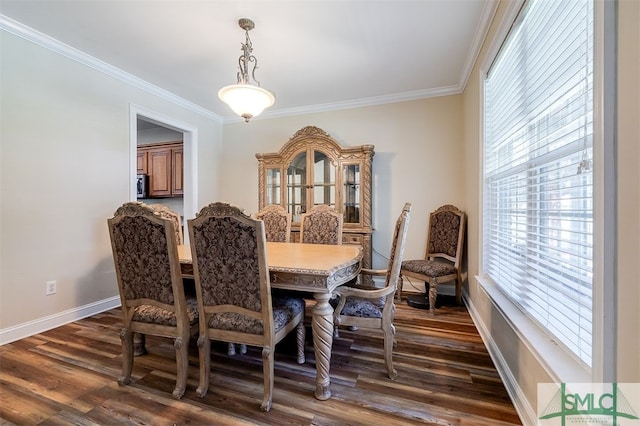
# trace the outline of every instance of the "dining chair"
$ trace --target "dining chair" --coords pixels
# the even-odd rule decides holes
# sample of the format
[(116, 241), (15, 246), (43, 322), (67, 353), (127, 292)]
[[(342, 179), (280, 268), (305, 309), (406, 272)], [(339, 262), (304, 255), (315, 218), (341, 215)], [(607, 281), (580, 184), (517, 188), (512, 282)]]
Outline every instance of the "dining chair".
[(405, 203), (401, 213), (396, 222), (392, 239), (392, 245), (387, 269), (380, 270), (362, 269), (361, 274), (368, 274), (372, 276), (384, 277), (384, 287), (342, 286), (337, 288), (333, 293), (338, 297), (331, 302), (335, 307), (334, 311), (335, 335), (338, 336), (338, 326), (353, 326), (359, 328), (382, 330), (384, 337), (384, 358), (388, 376), (392, 379), (398, 377), (393, 365), (392, 354), (395, 336), (394, 315), (395, 310), (394, 297), (398, 283), (411, 210), (411, 203)]
[(182, 221), (180, 214), (176, 212), (167, 206), (163, 204), (156, 203), (154, 204), (149, 204), (149, 207), (154, 211), (160, 214), (160, 216), (170, 219), (174, 223), (175, 234), (176, 240), (178, 245), (184, 244)]
[(290, 242), (291, 218), (291, 214), (285, 210), (281, 205), (268, 205), (254, 215), (255, 219), (263, 220), (265, 228), (266, 240), (272, 242)]
[[(424, 281), (428, 296), (428, 307), (432, 316), (434, 313), (438, 286), (448, 282), (453, 282), (455, 286), (455, 296), (457, 305), (462, 304), (461, 295), (462, 278), (461, 273), (461, 262), (463, 254), (465, 225), (465, 213), (453, 205), (444, 205), (430, 214), (427, 236), (426, 252), (424, 259), (406, 260), (402, 263), (399, 292), (398, 296), (402, 298), (401, 291), (403, 277), (409, 277)], [(427, 294), (415, 297), (407, 302), (414, 307), (426, 307)]]
[(342, 244), (343, 215), (339, 213), (332, 207), (328, 205), (317, 205), (307, 212), (301, 215), (300, 228), (300, 242), (312, 244), (331, 244), (333, 245)]
[(114, 218), (107, 219), (123, 316), (123, 327), (120, 333), (123, 351), (123, 370), (117, 382), (121, 385), (130, 384), (133, 365), (134, 351), (133, 334), (138, 333), (173, 338), (177, 364), (176, 381), (173, 397), (180, 399), (185, 392), (188, 366), (188, 348), (190, 336), (198, 330), (198, 312), (197, 299), (185, 297), (178, 257), (175, 226), (172, 220), (164, 217), (145, 204), (136, 202), (124, 203), (114, 214)]
[(304, 363), (305, 358), (304, 349), (305, 329), (303, 323), (305, 308), (304, 300), (297, 297), (272, 297), (266, 255), (266, 240), (263, 222), (250, 217), (233, 205), (217, 202), (205, 206), (188, 224), (199, 311), (199, 335), (198, 342), (200, 365), (200, 378), (196, 394), (201, 397), (207, 393), (211, 366), (210, 349), (210, 340), (262, 347), (263, 371), (263, 400), (260, 408), (266, 412), (271, 409), (274, 380), (274, 346), (295, 328), (297, 341), (297, 363)]
[[(255, 218), (264, 222), (266, 241), (279, 242), (290, 242), (291, 214), (285, 210), (281, 205), (269, 205), (254, 215)], [(228, 355), (232, 356), (236, 354), (236, 348), (234, 343), (228, 343)], [(247, 351), (246, 345), (240, 345), (240, 353), (244, 355)]]

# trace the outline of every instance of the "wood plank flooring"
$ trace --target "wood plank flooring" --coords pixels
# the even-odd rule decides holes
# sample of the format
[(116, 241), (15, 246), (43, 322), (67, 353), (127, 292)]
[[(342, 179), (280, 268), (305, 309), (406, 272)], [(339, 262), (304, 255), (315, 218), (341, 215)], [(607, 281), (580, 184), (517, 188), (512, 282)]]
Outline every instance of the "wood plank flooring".
[(202, 399), (195, 395), (198, 379), (198, 354), (194, 342), (190, 347), (189, 380), (184, 398), (176, 401), (171, 395), (175, 382), (175, 354), (171, 340), (147, 336), (147, 355), (135, 358), (132, 381), (129, 386), (118, 386), (116, 381), (121, 371), (121, 344), (119, 338), (122, 311), (115, 309), (0, 347), (0, 424), (5, 425), (184, 425), (389, 425), (406, 424), (499, 426), (521, 424), (484, 345), (465, 307), (443, 305), (432, 318), (424, 311), (409, 307), (403, 302), (397, 304), (395, 320), (398, 345), (394, 352), (394, 362), (400, 376), (393, 382), (385, 374), (381, 335), (375, 332), (340, 330), (340, 337), (334, 340), (331, 363), (332, 399), (318, 402), (313, 395), (315, 387), (315, 364), (310, 331), (307, 336), (307, 363), (298, 366), (295, 361), (295, 336), (286, 339), (277, 347), (273, 407), (269, 413), (260, 412), (259, 406), (262, 399), (262, 367), (260, 349), (250, 348), (246, 355), (226, 356), (226, 345), (214, 343), (209, 393)]

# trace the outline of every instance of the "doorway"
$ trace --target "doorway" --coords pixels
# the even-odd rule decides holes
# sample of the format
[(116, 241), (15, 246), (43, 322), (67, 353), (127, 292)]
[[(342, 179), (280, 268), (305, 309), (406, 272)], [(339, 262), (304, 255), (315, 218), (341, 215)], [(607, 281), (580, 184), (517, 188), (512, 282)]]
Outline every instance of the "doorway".
[[(160, 198), (141, 201), (148, 202), (159, 202), (180, 213), (184, 220), (195, 217), (197, 206), (196, 154), (197, 150), (197, 130), (195, 126), (180, 122), (171, 118), (138, 106), (131, 105), (130, 112), (130, 192), (130, 200), (137, 201), (137, 150), (139, 146), (155, 142), (166, 142), (183, 140), (183, 198)], [(184, 234), (186, 244), (188, 241), (188, 233)]]

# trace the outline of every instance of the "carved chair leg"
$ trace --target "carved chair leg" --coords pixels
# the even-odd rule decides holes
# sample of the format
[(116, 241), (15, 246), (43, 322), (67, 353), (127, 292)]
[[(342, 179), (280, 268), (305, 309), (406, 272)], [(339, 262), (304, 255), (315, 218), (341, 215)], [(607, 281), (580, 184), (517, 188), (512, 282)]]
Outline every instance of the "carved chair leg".
[(134, 351), (133, 353), (135, 357), (144, 355), (147, 353), (146, 348), (146, 337), (144, 334), (140, 333), (133, 333), (133, 345)]
[(437, 296), (437, 282), (430, 282), (429, 285), (429, 305), (430, 315), (434, 315), (435, 313), (435, 304)]
[(296, 328), (297, 352), (297, 364), (305, 364), (305, 353), (304, 349), (306, 329), (303, 321), (300, 321)]
[(393, 324), (383, 325), (384, 339), (384, 353), (385, 363), (387, 370), (389, 378), (393, 380), (397, 379), (397, 371), (394, 369), (392, 355), (393, 357), (393, 348), (395, 337), (395, 328)]
[(120, 338), (122, 343), (123, 359), (123, 367), (121, 376), (118, 379), (118, 385), (126, 385), (130, 383), (131, 374), (132, 372), (134, 351), (133, 344), (133, 334), (130, 330), (126, 328), (122, 328), (120, 332)]
[[(236, 344), (232, 343), (228, 343), (228, 350), (227, 354), (230, 356), (235, 356), (236, 354)], [(240, 354), (242, 355), (246, 354), (247, 350), (247, 346), (244, 344), (240, 344)]]
[(274, 384), (274, 353), (271, 347), (264, 347), (262, 352), (263, 370), (264, 389), (263, 390), (263, 400), (260, 408), (266, 412), (270, 411), (272, 404), (272, 396)]
[(176, 381), (176, 386), (172, 394), (174, 398), (179, 399), (185, 394), (188, 369), (188, 342), (189, 338), (188, 333), (185, 332), (187, 341), (183, 341), (183, 337), (177, 337), (174, 341), (174, 347), (176, 351), (177, 374)]
[(211, 345), (210, 341), (206, 335), (200, 335), (197, 341), (197, 343), (199, 350), (199, 362), (200, 366), (199, 370), (200, 374), (199, 381), (199, 385), (196, 391), (197, 396), (201, 397), (201, 398), (205, 396), (208, 390), (211, 360), (210, 357), (210, 349)]

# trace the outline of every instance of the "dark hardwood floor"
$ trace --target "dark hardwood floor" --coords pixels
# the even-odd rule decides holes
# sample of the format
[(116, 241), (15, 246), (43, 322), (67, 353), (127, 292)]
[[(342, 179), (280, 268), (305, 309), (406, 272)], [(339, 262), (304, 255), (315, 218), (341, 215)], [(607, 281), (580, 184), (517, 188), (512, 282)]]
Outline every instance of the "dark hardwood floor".
[(331, 364), (332, 399), (318, 402), (313, 395), (315, 387), (315, 365), (310, 332), (307, 338), (307, 361), (303, 366), (295, 363), (295, 338), (284, 341), (277, 347), (273, 407), (268, 414), (259, 410), (262, 394), (262, 369), (260, 350), (251, 347), (246, 355), (226, 356), (226, 345), (214, 345), (209, 393), (202, 399), (195, 395), (198, 379), (198, 358), (196, 345), (191, 343), (189, 379), (183, 400), (174, 400), (171, 395), (175, 382), (175, 355), (171, 340), (147, 336), (148, 355), (135, 358), (132, 384), (120, 387), (116, 381), (121, 371), (121, 344), (119, 338), (122, 311), (115, 309), (0, 347), (0, 425), (109, 425), (113, 424), (158, 425), (190, 424), (203, 425), (299, 424), (304, 425), (386, 425), (409, 424), (458, 425), (512, 425), (521, 423), (466, 308), (443, 305), (432, 318), (424, 311), (409, 307), (403, 302), (397, 305), (395, 320), (398, 345), (394, 352), (394, 362), (400, 376), (394, 382), (387, 378), (384, 366), (381, 335), (373, 332), (340, 330), (340, 337), (334, 340)]

